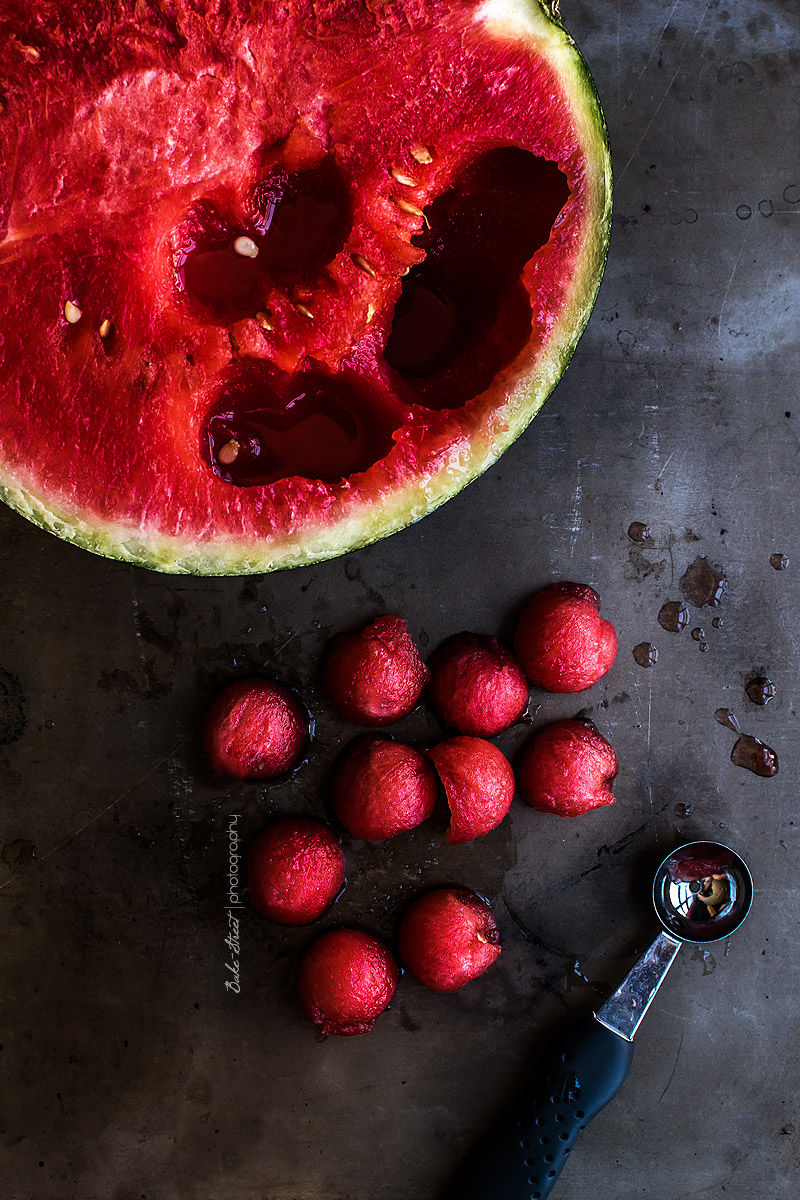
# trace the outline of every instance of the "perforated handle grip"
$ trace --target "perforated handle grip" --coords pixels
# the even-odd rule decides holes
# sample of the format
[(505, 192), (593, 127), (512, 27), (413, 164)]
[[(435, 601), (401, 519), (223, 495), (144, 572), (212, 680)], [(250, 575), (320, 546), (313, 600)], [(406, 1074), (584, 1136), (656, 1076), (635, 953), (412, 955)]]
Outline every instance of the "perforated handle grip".
[(550, 1194), (580, 1133), (591, 1119), (619, 1092), (629, 1072), (633, 1056), (633, 1043), (612, 1032), (593, 1017), (578, 1026), (554, 1048), (538, 1072), (535, 1090), (516, 1112), (511, 1112), (475, 1149), (453, 1177), (442, 1200), (542, 1200)]

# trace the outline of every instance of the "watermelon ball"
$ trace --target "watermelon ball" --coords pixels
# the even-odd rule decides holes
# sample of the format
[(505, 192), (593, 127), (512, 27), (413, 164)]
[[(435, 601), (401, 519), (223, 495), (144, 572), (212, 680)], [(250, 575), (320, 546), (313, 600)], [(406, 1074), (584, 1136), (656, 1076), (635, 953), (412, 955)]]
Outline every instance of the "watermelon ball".
[(299, 701), (288, 689), (276, 683), (258, 677), (233, 682), (224, 689), (205, 718), (203, 734), (206, 751), (212, 766), (217, 774), (242, 779), (273, 779), (287, 772), (298, 763), (306, 746), (309, 733), (309, 718)]
[(522, 715), (528, 700), (528, 682), (521, 668), (507, 647), (494, 637), (462, 633), (447, 640), (435, 653), (430, 661), (431, 679), (429, 693), (433, 705), (445, 725), (454, 727), (461, 734), (491, 737), (510, 727)]
[(329, 644), (322, 666), (322, 682), (327, 697), (338, 714), (356, 723), (369, 726), (382, 726), (393, 722), (413, 711), (429, 678), (429, 673), (407, 631), (406, 620), (394, 615), (384, 615), (357, 634), (338, 634)]
[(434, 809), (437, 792), (436, 774), (425, 756), (408, 745), (375, 735), (363, 735), (349, 744), (335, 764), (331, 784), (331, 796), (334, 809), (341, 824), (354, 836), (363, 840), (374, 841), (386, 839), (413, 828), (431, 816)]
[(443, 992), (454, 992), (486, 971), (501, 954), (499, 931), (488, 905), (471, 890), (450, 887), (436, 889), (424, 894), (412, 904), (401, 920), (398, 935), (398, 948), (402, 962), (419, 981), (429, 988)]
[(516, 764), (518, 781), (524, 800), (534, 809), (563, 816), (575, 817), (596, 808), (613, 804), (617, 800), (610, 788), (618, 771), (618, 759), (611, 745), (602, 736), (591, 721), (564, 719), (540, 729), (521, 751)]
[(292, 817), (280, 820), (261, 831), (252, 843), (248, 856), (247, 879), (251, 902), (260, 914), (274, 922), (287, 925), (305, 925), (317, 919), (334, 901), (341, 891), (345, 880), (345, 858), (339, 841), (330, 829), (320, 821), (305, 817)]
[(507, 759), (497, 747), (484, 739), (459, 736), (440, 743), (427, 752), (442, 781), (451, 815), (447, 836), (448, 844), (460, 844), (484, 835), (498, 826), (509, 811), (515, 790), (515, 780), (513, 770)]
[(568, 582), (554, 583), (536, 594), (522, 613), (517, 626), (514, 643), (515, 652), (529, 680), (537, 686), (554, 693), (575, 693), (591, 688), (612, 666), (617, 652), (617, 640), (613, 625), (599, 616), (600, 598), (591, 587)]
[(299, 1003), (303, 1013), (325, 1033), (346, 1036), (361, 1034), (370, 1031), (378, 1017), (390, 1004), (398, 982), (399, 971), (393, 956), (384, 944), (368, 934), (348, 927), (325, 933), (315, 940), (302, 957), (297, 974)]

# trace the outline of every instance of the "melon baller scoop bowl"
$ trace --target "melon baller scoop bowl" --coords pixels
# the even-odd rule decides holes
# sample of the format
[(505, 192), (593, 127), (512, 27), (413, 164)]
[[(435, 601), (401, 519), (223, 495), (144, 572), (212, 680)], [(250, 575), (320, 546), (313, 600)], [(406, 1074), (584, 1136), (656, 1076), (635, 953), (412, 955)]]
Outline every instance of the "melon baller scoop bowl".
[(751, 876), (744, 861), (732, 850), (716, 842), (696, 841), (677, 848), (660, 865), (653, 881), (653, 904), (663, 929), (603, 1006), (553, 1047), (538, 1071), (534, 1088), (473, 1152), (450, 1183), (443, 1200), (542, 1200), (549, 1196), (582, 1129), (621, 1089), (633, 1060), (633, 1037), (683, 943), (709, 943), (729, 936), (743, 923), (754, 896)]

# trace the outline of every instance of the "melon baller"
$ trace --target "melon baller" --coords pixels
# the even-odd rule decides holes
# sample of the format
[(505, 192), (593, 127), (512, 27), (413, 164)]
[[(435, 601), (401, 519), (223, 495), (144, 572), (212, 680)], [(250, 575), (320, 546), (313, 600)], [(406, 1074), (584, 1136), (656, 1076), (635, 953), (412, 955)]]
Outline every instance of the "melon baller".
[(633, 1037), (683, 943), (708, 943), (728, 937), (743, 923), (754, 896), (751, 876), (744, 861), (731, 849), (716, 842), (696, 841), (675, 849), (660, 865), (653, 881), (653, 904), (663, 929), (602, 1007), (555, 1045), (537, 1072), (535, 1089), (475, 1148), (450, 1183), (442, 1200), (541, 1200), (550, 1195), (576, 1141), (587, 1124), (621, 1089), (633, 1061)]

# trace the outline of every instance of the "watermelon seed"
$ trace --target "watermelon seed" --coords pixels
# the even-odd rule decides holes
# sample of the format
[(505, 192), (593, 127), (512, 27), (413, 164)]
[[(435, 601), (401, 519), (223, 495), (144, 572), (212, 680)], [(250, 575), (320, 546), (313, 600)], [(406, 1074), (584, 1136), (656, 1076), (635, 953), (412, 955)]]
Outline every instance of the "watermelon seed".
[(410, 153), (415, 160), (422, 165), (429, 164), (433, 161), (431, 154), (427, 147), (420, 145), (411, 148)]
[(300, 303), (296, 303), (294, 306), (297, 312), (310, 320), (314, 320), (314, 313), (307, 305)]
[(108, 338), (112, 331), (112, 322), (108, 319), (104, 319), (99, 327), (99, 336), (103, 339)]
[(375, 277), (376, 273), (374, 269), (368, 261), (361, 254), (355, 254), (351, 256), (354, 265), (372, 277)]
[(258, 246), (250, 237), (244, 236), (239, 236), (234, 240), (233, 247), (235, 253), (242, 257), (254, 259), (258, 256), (259, 252)]
[(389, 171), (390, 176), (397, 182), (404, 186), (415, 188), (419, 186), (418, 181), (409, 176), (398, 171), (392, 167)]
[(394, 198), (394, 202), (401, 211), (419, 217), (424, 217), (422, 210), (417, 206), (407, 201), (401, 197)]
[(256, 315), (256, 319), (262, 329), (268, 332), (274, 331), (274, 325), (268, 313), (260, 310)]
[(231, 439), (220, 448), (217, 454), (217, 458), (220, 464), (224, 466), (232, 465), (238, 457), (240, 449), (240, 443), (235, 439)]
[(71, 324), (75, 324), (82, 318), (82, 311), (78, 305), (72, 300), (68, 300), (64, 306), (64, 316), (67, 322)]

